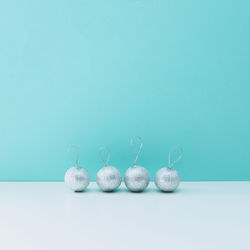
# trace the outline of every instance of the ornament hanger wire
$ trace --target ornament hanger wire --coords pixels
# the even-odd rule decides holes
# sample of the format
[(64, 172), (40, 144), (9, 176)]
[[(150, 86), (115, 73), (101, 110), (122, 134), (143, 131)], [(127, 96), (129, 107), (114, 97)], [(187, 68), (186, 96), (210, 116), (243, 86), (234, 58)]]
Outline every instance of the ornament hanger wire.
[[(77, 146), (73, 145), (72, 145), (68, 147), (68, 152), (70, 155), (71, 160), (74, 161), (77, 167), (79, 166), (79, 148)], [(75, 157), (73, 157), (72, 151), (74, 150), (75, 152)]]
[(132, 151), (132, 154), (135, 155), (134, 145), (134, 141), (137, 140), (141, 143), (140, 144), (139, 151), (137, 153), (135, 158), (133, 162), (133, 166), (135, 166), (139, 156), (142, 150), (143, 145), (142, 138), (138, 136), (133, 136), (135, 137), (131, 138), (130, 143)]
[[(168, 165), (168, 169), (169, 168), (171, 169), (183, 156), (183, 148), (179, 145), (177, 146), (172, 148), (169, 153)], [(174, 159), (174, 155), (176, 154), (178, 155), (177, 159)], [(173, 157), (173, 161), (171, 163), (171, 161)]]
[[(99, 150), (99, 155), (101, 159), (104, 164), (104, 166), (108, 166), (108, 165), (110, 158), (110, 152), (109, 148), (105, 146), (106, 147), (102, 146), (104, 147), (100, 147)], [(105, 161), (102, 154), (105, 150), (107, 154), (107, 158)]]

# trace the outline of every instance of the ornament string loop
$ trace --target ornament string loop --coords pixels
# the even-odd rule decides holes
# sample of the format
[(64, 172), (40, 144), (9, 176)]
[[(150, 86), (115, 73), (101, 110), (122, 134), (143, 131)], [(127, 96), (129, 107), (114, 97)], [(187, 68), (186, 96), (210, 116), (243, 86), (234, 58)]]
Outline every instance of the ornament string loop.
[[(73, 145), (71, 145), (70, 147), (69, 145), (68, 151), (70, 155), (70, 158), (73, 159), (71, 160), (75, 162), (77, 168), (79, 165), (79, 148), (77, 146)], [(74, 150), (75, 152), (75, 156), (73, 157), (72, 151)]]
[(135, 166), (139, 156), (142, 150), (143, 145), (142, 138), (138, 136), (134, 136), (133, 139), (132, 137), (130, 143), (133, 155), (135, 155), (134, 146), (134, 141), (137, 140), (140, 142), (140, 146), (138, 151), (133, 162), (133, 166)]
[[(100, 147), (99, 150), (99, 155), (101, 159), (104, 164), (104, 166), (108, 166), (108, 165), (110, 158), (110, 151), (108, 147)], [(107, 158), (105, 161), (102, 154), (105, 150), (107, 154)]]
[(177, 146), (172, 148), (169, 153), (168, 166), (169, 170), (170, 169), (182, 158), (183, 154), (183, 150), (181, 146), (179, 145)]

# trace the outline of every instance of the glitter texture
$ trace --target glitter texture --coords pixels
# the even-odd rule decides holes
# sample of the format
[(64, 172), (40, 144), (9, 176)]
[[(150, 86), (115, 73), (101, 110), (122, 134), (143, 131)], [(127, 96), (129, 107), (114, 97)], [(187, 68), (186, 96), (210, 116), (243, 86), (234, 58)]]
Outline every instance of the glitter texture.
[(128, 168), (125, 174), (125, 179), (124, 179), (126, 187), (131, 191), (134, 192), (140, 192), (144, 190), (148, 185), (150, 180), (150, 177), (148, 171), (143, 167), (136, 165), (135, 166)]
[(155, 176), (155, 185), (161, 190), (167, 192), (171, 192), (175, 190), (179, 185), (180, 181), (179, 175), (177, 171), (166, 167), (159, 169)]
[(120, 186), (122, 179), (121, 175), (119, 171), (116, 167), (110, 166), (105, 166), (99, 170), (96, 176), (96, 182), (101, 189), (106, 192), (110, 192), (114, 190)]
[(87, 170), (81, 167), (73, 167), (69, 169), (68, 169), (65, 175), (64, 180), (66, 185), (73, 190), (79, 192), (79, 191), (83, 191), (89, 184), (90, 180), (90, 178), (89, 174)]

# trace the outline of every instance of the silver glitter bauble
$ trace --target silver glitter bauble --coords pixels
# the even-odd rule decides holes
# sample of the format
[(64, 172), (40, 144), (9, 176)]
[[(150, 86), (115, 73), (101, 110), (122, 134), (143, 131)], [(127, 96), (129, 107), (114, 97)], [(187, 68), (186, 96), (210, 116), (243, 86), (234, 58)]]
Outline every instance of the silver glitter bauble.
[(88, 186), (90, 181), (90, 177), (88, 171), (85, 169), (81, 167), (76, 166), (68, 169), (65, 175), (64, 180), (66, 185), (73, 190), (77, 192), (82, 191)]
[(101, 189), (106, 192), (110, 192), (114, 190), (120, 186), (122, 179), (121, 174), (117, 168), (112, 166), (105, 166), (99, 170), (96, 176), (96, 182)]
[(124, 177), (125, 184), (128, 189), (133, 192), (140, 192), (144, 190), (148, 185), (150, 180), (150, 177), (148, 171), (143, 167), (136, 165), (132, 167), (130, 167), (128, 168), (125, 174), (125, 179)]
[(155, 184), (161, 191), (170, 192), (174, 191), (179, 185), (180, 181), (180, 178), (178, 173), (176, 170), (169, 168), (165, 167), (160, 169), (159, 169), (155, 176), (155, 181), (154, 179)]

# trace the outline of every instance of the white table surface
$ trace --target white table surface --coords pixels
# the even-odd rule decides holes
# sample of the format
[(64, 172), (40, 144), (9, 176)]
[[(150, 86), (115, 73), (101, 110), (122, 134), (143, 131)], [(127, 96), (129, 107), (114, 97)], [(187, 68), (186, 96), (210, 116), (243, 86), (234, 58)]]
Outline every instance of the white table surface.
[(250, 250), (250, 182), (183, 182), (176, 193), (162, 193), (157, 191), (152, 182), (145, 193), (130, 193), (122, 186), (121, 190), (114, 193), (103, 193), (98, 190), (95, 183), (91, 183), (87, 191), (82, 193), (75, 193), (65, 187), (63, 182), (0, 182), (0, 249), (7, 250), (45, 250), (49, 249), (73, 250), (77, 249), (137, 250), (146, 249), (155, 250), (174, 250), (178, 249), (191, 250), (203, 250), (207, 249), (220, 250)]

